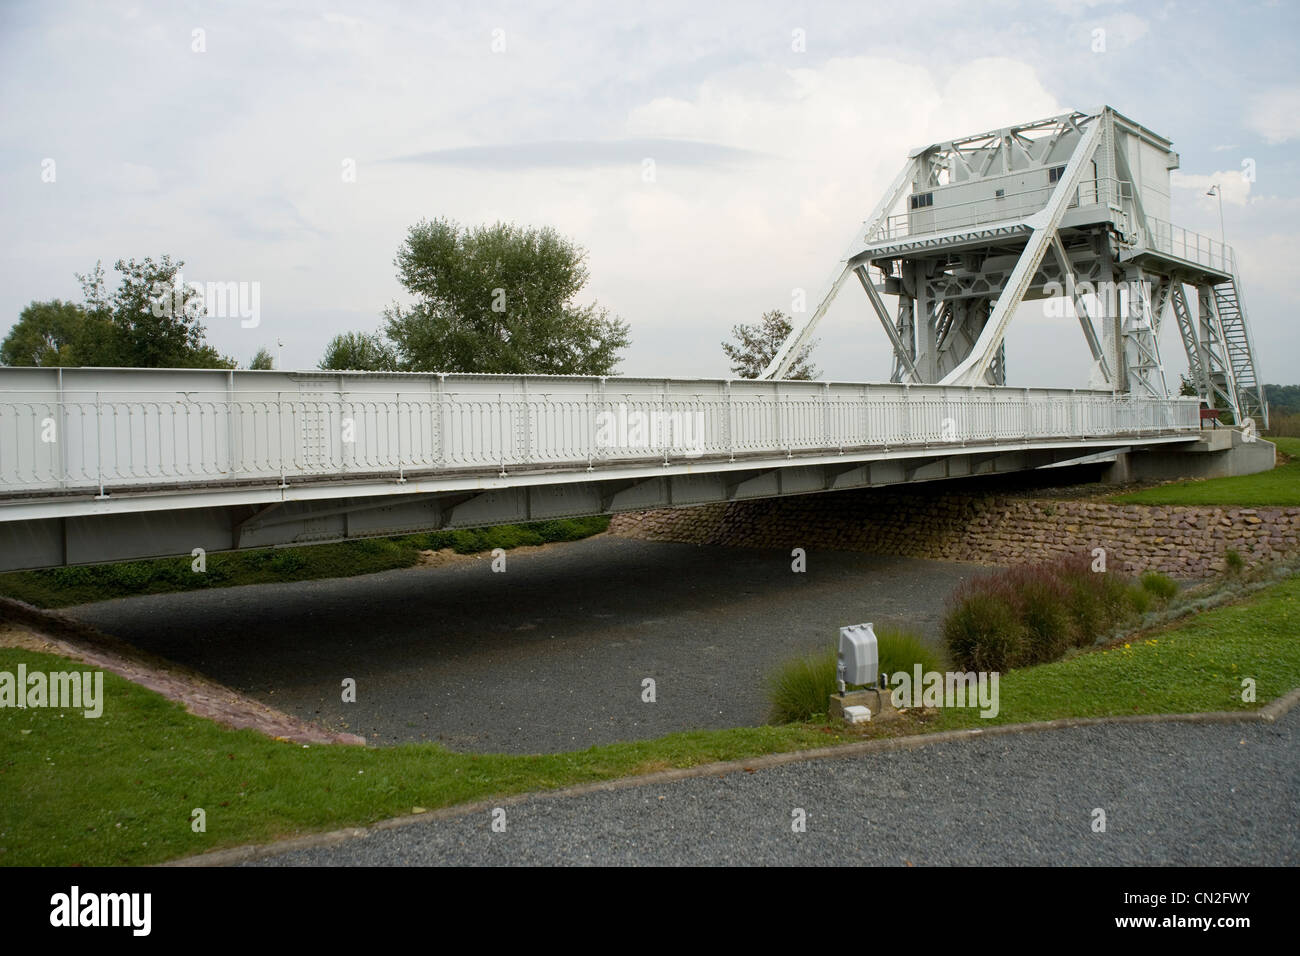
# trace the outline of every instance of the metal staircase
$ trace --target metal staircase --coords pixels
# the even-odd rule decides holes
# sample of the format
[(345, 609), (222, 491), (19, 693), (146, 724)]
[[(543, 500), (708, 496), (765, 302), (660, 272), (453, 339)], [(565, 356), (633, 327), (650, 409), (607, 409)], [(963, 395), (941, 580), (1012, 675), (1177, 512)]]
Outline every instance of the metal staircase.
[(1212, 286), (1215, 309), (1218, 315), (1227, 361), (1235, 387), (1237, 408), (1242, 418), (1253, 418), (1264, 428), (1268, 428), (1268, 411), (1256, 369), (1253, 350), (1241, 292), (1240, 279), (1234, 268), (1232, 280)]

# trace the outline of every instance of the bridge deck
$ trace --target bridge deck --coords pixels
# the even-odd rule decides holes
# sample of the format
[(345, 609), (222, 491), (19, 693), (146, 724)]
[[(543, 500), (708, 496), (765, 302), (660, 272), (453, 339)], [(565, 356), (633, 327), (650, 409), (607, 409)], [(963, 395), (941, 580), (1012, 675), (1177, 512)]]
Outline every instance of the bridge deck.
[(58, 369), (0, 369), (0, 499), (85, 492), (100, 495), (134, 489), (186, 488), (198, 494), (214, 486), (343, 478), (469, 473), (504, 476), (521, 469), (596, 471), (653, 460), (665, 463), (783, 457), (821, 452), (1154, 435), (1198, 428), (1196, 400), (1145, 401), (1114, 398), (1110, 393), (1053, 389), (980, 388), (875, 384), (557, 377)]
[(767, 381), (188, 370), (0, 369), (0, 569), (182, 553), (197, 545), (210, 549), (251, 547), (764, 496), (1035, 468), (1122, 446), (1192, 440), (1200, 428), (1196, 399), (1142, 400), (1083, 390)]

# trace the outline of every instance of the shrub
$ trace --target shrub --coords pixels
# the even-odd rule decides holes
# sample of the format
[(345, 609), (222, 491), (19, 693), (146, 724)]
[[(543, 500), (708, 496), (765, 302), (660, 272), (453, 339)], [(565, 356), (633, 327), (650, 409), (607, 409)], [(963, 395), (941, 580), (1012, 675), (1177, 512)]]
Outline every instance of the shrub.
[(1111, 631), (1132, 621), (1134, 617), (1132, 604), (1130, 596), (1134, 589), (1135, 582), (1127, 576), (1119, 573), (1108, 572), (1094, 576), (1102, 578), (1100, 592), (1101, 598), (1106, 615), (1106, 628)]
[(961, 669), (999, 670), (1060, 659), (1071, 646), (1085, 647), (1141, 616), (1174, 584), (1162, 575), (1152, 580), (1150, 587), (1141, 586), (1127, 575), (1117, 572), (1093, 572), (1088, 554), (1062, 558), (1044, 565), (1014, 567), (970, 581), (955, 592), (944, 623), (944, 637), (954, 664)]
[(1076, 647), (1087, 647), (1106, 631), (1106, 624), (1104, 608), (1098, 597), (1096, 589), (1086, 580), (1069, 581), (1067, 601), (1073, 625), (1071, 644)]
[(1019, 592), (1019, 615), (1025, 629), (1025, 657), (1027, 663), (1045, 662), (1059, 659), (1071, 645), (1074, 629), (1063, 582), (1058, 578), (1043, 577), (1024, 581)]
[(1025, 633), (1015, 609), (1003, 595), (973, 588), (960, 598), (944, 620), (943, 635), (952, 664), (959, 670), (1005, 671), (1019, 665), (1024, 655)]
[(1141, 587), (1148, 592), (1158, 601), (1162, 603), (1168, 602), (1179, 590), (1178, 584), (1170, 577), (1160, 572), (1148, 571), (1141, 576), (1140, 581)]
[(272, 557), (267, 563), (268, 568), (278, 574), (288, 574), (300, 570), (305, 564), (304, 557), (295, 549), (285, 549), (272, 552)]
[(879, 673), (889, 675), (902, 671), (911, 672), (919, 662), (923, 671), (944, 671), (946, 667), (943, 656), (914, 631), (891, 625), (883, 624), (874, 628), (878, 641)]
[(1229, 574), (1236, 574), (1241, 572), (1245, 566), (1244, 560), (1238, 551), (1234, 549), (1229, 549), (1224, 553), (1225, 569)]
[(1154, 602), (1154, 597), (1152, 593), (1139, 585), (1131, 587), (1126, 591), (1126, 598), (1130, 608), (1139, 615), (1147, 614)]
[(771, 723), (790, 723), (810, 720), (816, 715), (826, 713), (830, 696), (836, 692), (837, 648), (832, 647), (825, 651), (788, 661), (779, 667), (768, 680), (767, 691), (771, 708), (770, 719)]

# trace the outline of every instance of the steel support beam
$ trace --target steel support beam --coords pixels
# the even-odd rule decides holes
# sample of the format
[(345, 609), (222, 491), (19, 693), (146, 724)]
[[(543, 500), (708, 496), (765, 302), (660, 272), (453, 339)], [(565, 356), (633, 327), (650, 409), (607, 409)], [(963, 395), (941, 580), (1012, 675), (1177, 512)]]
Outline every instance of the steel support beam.
[(1038, 269), (1080, 181), (1085, 163), (1091, 161), (1104, 129), (1104, 116), (1098, 116), (1093, 121), (1086, 135), (1074, 151), (1045, 208), (1024, 220), (1033, 230), (1008, 283), (972, 352), (959, 366), (941, 380), (942, 385), (983, 385), (989, 365), (993, 362), (1010, 323)]

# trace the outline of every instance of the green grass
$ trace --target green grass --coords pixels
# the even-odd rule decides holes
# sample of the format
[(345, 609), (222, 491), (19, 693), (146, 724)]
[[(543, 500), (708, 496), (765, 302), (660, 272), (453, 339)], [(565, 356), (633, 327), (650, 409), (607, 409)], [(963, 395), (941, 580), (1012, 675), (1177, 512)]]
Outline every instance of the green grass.
[(1291, 460), (1266, 472), (1250, 475), (1174, 483), (1110, 498), (1117, 503), (1153, 505), (1225, 505), (1245, 507), (1281, 506), (1286, 507), (1300, 506), (1300, 438), (1269, 437)]
[(193, 572), (191, 556), (109, 564), (68, 567), (0, 574), (0, 595), (16, 598), (42, 608), (56, 608), (120, 597), (262, 583), (285, 582), (360, 575), (416, 565), (421, 550), (451, 549), (462, 554), (585, 538), (608, 529), (609, 516), (556, 520), (527, 524), (433, 532), (393, 538), (376, 538), (329, 544), (208, 554), (204, 573)]
[[(194, 716), (160, 696), (106, 672), (104, 714), (96, 719), (49, 709), (0, 710), (0, 865), (109, 865), (150, 863), (224, 846), (264, 841), (295, 833), (368, 823), (388, 817), (495, 796), (621, 777), (638, 772), (824, 745), (831, 737), (818, 728), (804, 725), (680, 733), (656, 740), (599, 747), (573, 753), (535, 756), (457, 754), (428, 743), (375, 749), (341, 745), (303, 746), (268, 739), (251, 731), (231, 731)], [(21, 661), (31, 670), (64, 670), (77, 666), (60, 657), (0, 648), (0, 670), (14, 672)], [(206, 810), (206, 833), (192, 833), (189, 820), (195, 807)]]
[[(305, 832), (366, 824), (391, 816), (510, 794), (823, 745), (857, 738), (851, 734), (809, 723), (694, 732), (555, 755), (527, 756), (455, 754), (430, 743), (385, 748), (297, 745), (270, 740), (250, 731), (230, 731), (188, 714), (178, 705), (118, 677), (105, 673), (105, 710), (98, 720), (49, 709), (0, 710), (0, 865), (145, 864), (205, 851)], [(1300, 685), (1300, 577), (1263, 590), (1250, 602), (1201, 613), (1185, 625), (1112, 649), (1008, 673), (1001, 679), (998, 717), (983, 720), (975, 710), (942, 711), (924, 729), (947, 729), (1078, 716), (1250, 709)], [(63, 670), (77, 666), (56, 656), (0, 648), (0, 670), (13, 672), (21, 661), (31, 670)], [(1257, 680), (1257, 705), (1241, 702), (1241, 677)], [(192, 833), (189, 815), (198, 806), (207, 812), (207, 832)], [(882, 723), (869, 733), (908, 732)]]

